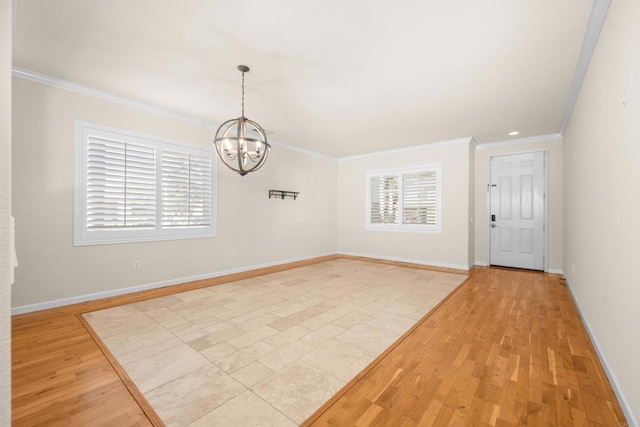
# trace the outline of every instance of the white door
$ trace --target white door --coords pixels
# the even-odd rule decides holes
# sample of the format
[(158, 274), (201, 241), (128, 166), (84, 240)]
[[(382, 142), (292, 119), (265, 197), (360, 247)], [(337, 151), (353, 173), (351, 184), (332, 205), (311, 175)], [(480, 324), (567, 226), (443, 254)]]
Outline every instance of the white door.
[(544, 270), (545, 241), (544, 234), (545, 199), (544, 191), (545, 185), (545, 153), (541, 151), (490, 157), (490, 264), (494, 265), (539, 270)]

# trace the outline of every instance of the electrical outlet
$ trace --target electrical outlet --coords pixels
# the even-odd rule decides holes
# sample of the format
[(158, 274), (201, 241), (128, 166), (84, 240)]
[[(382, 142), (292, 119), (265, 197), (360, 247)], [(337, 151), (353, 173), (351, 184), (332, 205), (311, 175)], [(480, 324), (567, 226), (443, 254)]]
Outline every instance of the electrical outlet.
[(137, 260), (135, 262), (134, 260), (134, 264), (133, 266), (134, 270), (140, 270), (141, 268), (141, 261)]
[(571, 270), (572, 268), (572, 273), (575, 273), (575, 265), (572, 265)]

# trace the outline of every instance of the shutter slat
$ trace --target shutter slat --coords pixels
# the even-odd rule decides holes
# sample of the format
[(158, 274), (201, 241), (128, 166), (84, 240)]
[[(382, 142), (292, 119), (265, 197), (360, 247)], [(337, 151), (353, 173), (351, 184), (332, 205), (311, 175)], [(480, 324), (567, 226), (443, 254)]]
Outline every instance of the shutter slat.
[(369, 177), (369, 218), (371, 224), (410, 225), (420, 225), (437, 226), (437, 198), (438, 178), (436, 170), (423, 170), (423, 171), (403, 173), (401, 171), (377, 175)]
[(161, 155), (161, 223), (163, 228), (198, 226), (209, 226), (211, 222), (212, 203), (211, 190), (212, 168), (212, 158), (168, 151), (163, 151)]
[(95, 137), (89, 137), (87, 144), (88, 162), (87, 166), (86, 203), (86, 227), (91, 230), (146, 228), (155, 226), (155, 147)]
[(436, 225), (436, 217), (435, 212), (437, 204), (436, 195), (437, 176), (435, 171), (425, 171), (423, 172), (404, 174), (402, 178), (403, 180), (403, 214), (402, 223), (414, 225)]
[(397, 224), (399, 221), (399, 207), (398, 203), (399, 199), (399, 181), (397, 175), (389, 175), (385, 176), (374, 176), (370, 178), (370, 220), (372, 224)]

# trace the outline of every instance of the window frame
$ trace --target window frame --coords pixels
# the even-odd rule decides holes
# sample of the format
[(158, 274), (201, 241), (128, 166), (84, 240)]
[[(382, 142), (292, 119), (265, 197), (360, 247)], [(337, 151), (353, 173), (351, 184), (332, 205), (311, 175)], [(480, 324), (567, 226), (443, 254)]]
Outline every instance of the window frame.
[[(380, 231), (403, 232), (441, 234), (442, 224), (442, 194), (441, 190), (442, 186), (442, 167), (440, 163), (434, 163), (415, 167), (399, 168), (370, 171), (366, 172), (366, 218), (365, 229), (369, 231)], [(403, 212), (404, 205), (403, 182), (403, 176), (411, 174), (423, 173), (426, 172), (435, 172), (435, 184), (436, 200), (435, 225), (427, 224), (403, 224), (404, 217)], [(398, 180), (398, 210), (396, 214), (398, 217), (398, 223), (372, 223), (371, 218), (371, 180), (375, 177), (388, 177), (395, 176)]]
[[(171, 240), (197, 238), (209, 238), (217, 236), (217, 158), (213, 147), (208, 148), (160, 138), (77, 119), (74, 122), (74, 186), (73, 229), (73, 245), (78, 246), (138, 242)], [(90, 136), (123, 140), (130, 143), (154, 148), (155, 182), (155, 222), (153, 226), (135, 229), (89, 230), (87, 225), (88, 141)], [(206, 226), (162, 227), (162, 171), (161, 162), (163, 150), (190, 155), (210, 157), (211, 161), (211, 201), (210, 224)]]

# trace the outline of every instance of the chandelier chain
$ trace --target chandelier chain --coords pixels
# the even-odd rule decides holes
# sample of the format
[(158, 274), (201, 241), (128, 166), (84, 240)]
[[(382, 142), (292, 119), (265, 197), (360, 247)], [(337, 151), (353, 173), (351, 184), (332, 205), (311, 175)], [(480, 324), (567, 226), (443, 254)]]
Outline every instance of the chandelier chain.
[(245, 73), (243, 70), (242, 75), (242, 106), (241, 104), (242, 117), (244, 117), (244, 108), (245, 84), (244, 79)]

